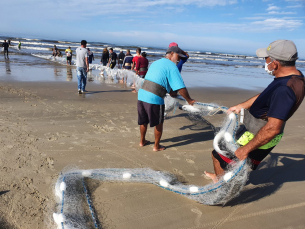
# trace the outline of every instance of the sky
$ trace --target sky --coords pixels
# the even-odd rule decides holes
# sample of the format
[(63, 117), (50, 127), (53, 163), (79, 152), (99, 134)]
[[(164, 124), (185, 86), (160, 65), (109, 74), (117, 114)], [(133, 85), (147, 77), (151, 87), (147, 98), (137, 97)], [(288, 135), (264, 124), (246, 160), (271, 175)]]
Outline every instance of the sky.
[(254, 55), (257, 48), (266, 47), (273, 41), (280, 39), (286, 39), (294, 41), (298, 49), (299, 56), (305, 60), (305, 0), (179, 0), (151, 0), (147, 1), (135, 0), (131, 1), (123, 0), (114, 0), (110, 1), (100, 0), (63, 0), (11, 0), (1, 3), (0, 14), (0, 34), (9, 36), (30, 37), (77, 41), (84, 39), (90, 42), (102, 42), (128, 45), (166, 48), (170, 42), (177, 42), (182, 49), (187, 50), (236, 53)]

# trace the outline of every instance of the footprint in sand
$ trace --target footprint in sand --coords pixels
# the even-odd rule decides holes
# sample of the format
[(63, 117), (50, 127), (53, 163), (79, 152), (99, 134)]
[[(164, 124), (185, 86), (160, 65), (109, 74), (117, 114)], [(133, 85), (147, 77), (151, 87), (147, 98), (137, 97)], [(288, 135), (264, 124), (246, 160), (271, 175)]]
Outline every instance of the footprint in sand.
[(202, 215), (202, 213), (198, 208), (194, 208), (190, 210), (198, 215), (195, 220), (194, 222), (197, 228), (200, 224), (200, 219)]
[(187, 162), (191, 164), (192, 164), (196, 163), (194, 161), (190, 159), (186, 159)]

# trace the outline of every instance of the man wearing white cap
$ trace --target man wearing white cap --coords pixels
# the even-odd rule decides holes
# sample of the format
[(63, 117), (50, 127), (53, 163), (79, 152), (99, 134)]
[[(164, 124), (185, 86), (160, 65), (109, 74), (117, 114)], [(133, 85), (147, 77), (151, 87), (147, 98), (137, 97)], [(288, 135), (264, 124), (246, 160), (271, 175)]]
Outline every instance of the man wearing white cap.
[(301, 104), (304, 98), (304, 75), (295, 67), (295, 63), (298, 58), (297, 50), (295, 45), (292, 41), (286, 40), (278, 40), (273, 42), (266, 48), (261, 48), (256, 51), (257, 56), (265, 59), (265, 68), (266, 72), (276, 77), (263, 92), (238, 105), (229, 108), (228, 113), (234, 112), (237, 113), (244, 109), (248, 121), (244, 122), (245, 126), (243, 130), (239, 130), (236, 136), (237, 142), (240, 146), (235, 153), (236, 158), (227, 158), (213, 150), (212, 155), (215, 173), (204, 172), (208, 177), (212, 178), (214, 182), (217, 182), (217, 176), (222, 174), (227, 170), (231, 163), (235, 161), (248, 159), (251, 163), (252, 170), (255, 170), (259, 164), (271, 151), (275, 147), (282, 137), (286, 121), (291, 117)]

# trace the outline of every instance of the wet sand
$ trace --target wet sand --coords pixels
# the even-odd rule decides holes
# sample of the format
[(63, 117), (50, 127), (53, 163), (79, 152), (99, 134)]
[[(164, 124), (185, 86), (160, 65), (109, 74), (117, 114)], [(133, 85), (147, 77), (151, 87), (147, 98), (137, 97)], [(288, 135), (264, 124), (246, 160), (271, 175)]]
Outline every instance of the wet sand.
[[(0, 130), (0, 228), (56, 228), (52, 223), (52, 214), (55, 210), (54, 183), (63, 169), (76, 167), (80, 169), (105, 168), (150, 168), (169, 172), (177, 175), (179, 180), (187, 184), (204, 185), (210, 182), (202, 177), (204, 170), (213, 171), (210, 155), (214, 133), (209, 125), (191, 121), (186, 114), (179, 110), (165, 121), (164, 130), (161, 143), (168, 148), (161, 152), (152, 152), (153, 143), (139, 148), (139, 128), (137, 124), (136, 95), (122, 85), (93, 84), (89, 82), (87, 88), (88, 92), (84, 95), (77, 95), (77, 82), (34, 82), (0, 81), (1, 103)], [(257, 170), (251, 173), (248, 183), (239, 197), (230, 202), (225, 206), (206, 206), (150, 184), (112, 183), (92, 181), (89, 186), (96, 212), (103, 228), (180, 228), (268, 228), (304, 228), (305, 199), (304, 195), (305, 181), (305, 149), (304, 119), (305, 103), (287, 123), (284, 138)], [(230, 88), (191, 88), (190, 95), (199, 102), (213, 102), (227, 106), (232, 106), (258, 93), (253, 91)], [(207, 120), (216, 125), (221, 124), (222, 115)], [(153, 142), (153, 129), (148, 129), (147, 140)]]

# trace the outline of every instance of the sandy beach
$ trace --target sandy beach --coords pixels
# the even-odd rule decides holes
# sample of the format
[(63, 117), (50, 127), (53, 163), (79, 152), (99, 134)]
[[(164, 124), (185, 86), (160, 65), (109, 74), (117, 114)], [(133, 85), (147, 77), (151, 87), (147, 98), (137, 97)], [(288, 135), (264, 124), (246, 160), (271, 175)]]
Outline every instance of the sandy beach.
[[(55, 209), (54, 183), (62, 171), (71, 168), (87, 169), (100, 168), (151, 168), (155, 170), (166, 171), (176, 175), (180, 181), (186, 184), (203, 185), (211, 183), (202, 176), (205, 170), (212, 171), (211, 151), (214, 134), (209, 125), (190, 120), (187, 114), (179, 110), (165, 121), (164, 131), (161, 143), (168, 148), (162, 152), (152, 152), (153, 143), (139, 148), (139, 128), (137, 124), (136, 94), (130, 93), (130, 89), (119, 84), (111, 85), (89, 83), (87, 87), (88, 93), (78, 96), (76, 82), (23, 82), (6, 80), (0, 82), (1, 110), (0, 124), (1, 133), (0, 182), (0, 228), (32, 229), (37, 228), (56, 228), (52, 221), (52, 214)], [(101, 228), (129, 229), (134, 228), (186, 228), (190, 229), (201, 228), (304, 228), (305, 199), (304, 195), (305, 181), (305, 149), (304, 118), (305, 106), (304, 102), (293, 117), (287, 122), (284, 138), (256, 171), (250, 173), (249, 181), (240, 196), (223, 206), (206, 206), (150, 184), (116, 183), (89, 181), (89, 189)], [(232, 106), (258, 93), (258, 91), (245, 90), (230, 88), (190, 88), (190, 95), (199, 102), (213, 102), (226, 106)], [(221, 124), (223, 115), (206, 119), (217, 126)], [(148, 129), (147, 139), (153, 142), (153, 129)]]

